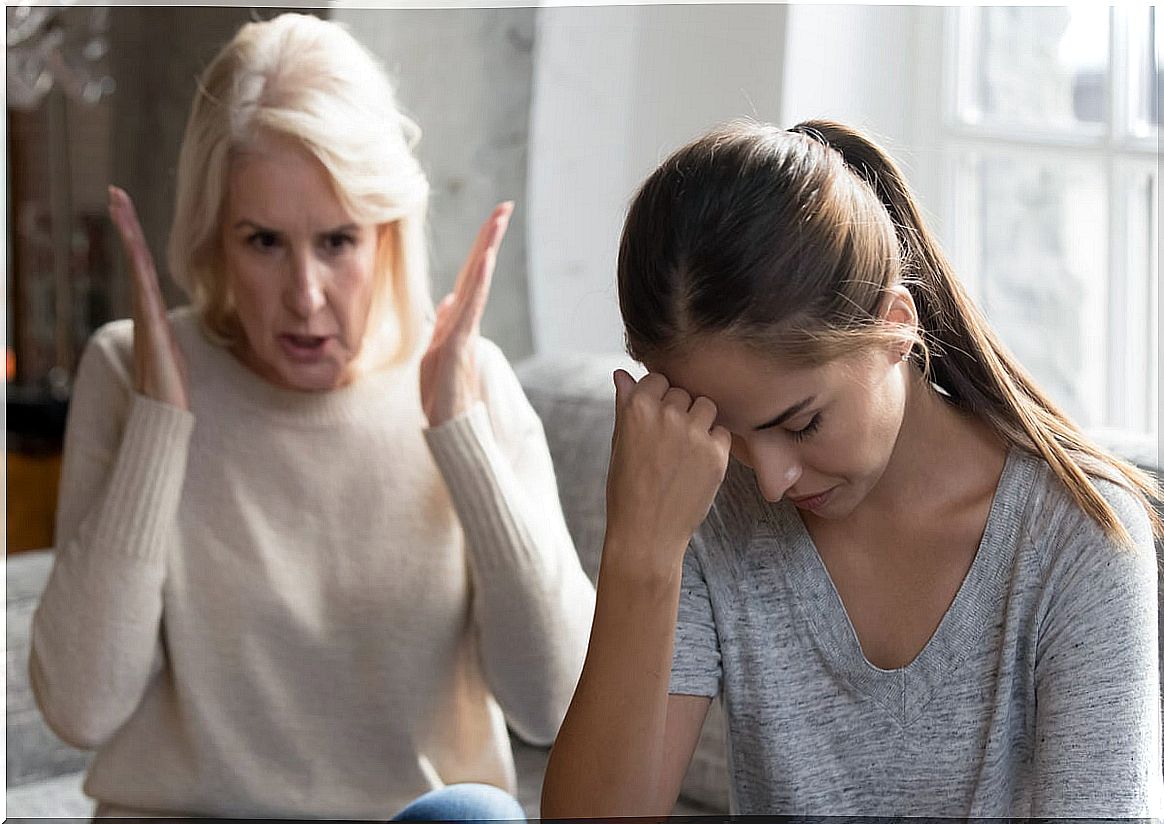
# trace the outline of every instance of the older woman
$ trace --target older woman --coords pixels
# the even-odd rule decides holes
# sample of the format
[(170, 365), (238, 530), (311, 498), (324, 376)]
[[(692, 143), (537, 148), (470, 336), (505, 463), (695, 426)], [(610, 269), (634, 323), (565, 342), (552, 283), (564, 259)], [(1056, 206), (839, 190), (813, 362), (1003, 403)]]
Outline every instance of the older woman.
[(97, 751), (84, 788), (99, 801), (98, 814), (362, 818), (519, 816), (506, 723), (531, 742), (553, 740), (583, 662), (594, 598), (565, 528), (542, 428), (499, 349), (477, 335), (494, 262), (512, 207), (502, 203), (485, 223), (454, 288), (433, 314), (427, 294), (423, 229), (428, 185), (410, 150), (416, 129), (396, 108), (389, 83), (373, 59), (340, 26), (303, 15), (244, 25), (201, 77), (182, 146), (168, 263), (193, 304), (166, 316), (152, 262), (128, 196), (111, 186), (110, 209), (131, 262), (135, 320), (113, 323), (94, 334), (78, 370), (66, 438), (54, 570), (35, 617), (30, 668), (37, 700), (50, 725), (68, 742)]

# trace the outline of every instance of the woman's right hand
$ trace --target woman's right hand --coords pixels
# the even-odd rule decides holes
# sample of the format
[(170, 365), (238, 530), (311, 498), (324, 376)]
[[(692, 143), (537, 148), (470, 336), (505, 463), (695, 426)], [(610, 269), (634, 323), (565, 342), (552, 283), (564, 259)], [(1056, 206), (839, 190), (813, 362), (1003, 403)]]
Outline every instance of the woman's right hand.
[(134, 388), (140, 394), (185, 410), (189, 410), (185, 358), (178, 345), (167, 317), (154, 262), (147, 245), (132, 201), (122, 189), (109, 186), (109, 212), (118, 230), (131, 270), (134, 331)]
[(731, 441), (729, 431), (715, 424), (718, 409), (706, 396), (693, 399), (684, 390), (672, 386), (660, 373), (650, 373), (637, 382), (624, 370), (615, 370), (616, 416), (607, 486), (607, 541), (619, 547), (619, 555), (637, 572), (668, 579), (678, 575), (687, 543), (707, 515), (726, 471)]
[(545, 770), (541, 811), (545, 818), (641, 816), (662, 819), (672, 810), (710, 701), (699, 696), (667, 695), (684, 557), (690, 538), (707, 515), (726, 471), (731, 435), (715, 422), (718, 410), (708, 397), (692, 397), (655, 372), (636, 382), (626, 371), (615, 370), (616, 414), (607, 487), (607, 526), (598, 578), (596, 607), (585, 665)]

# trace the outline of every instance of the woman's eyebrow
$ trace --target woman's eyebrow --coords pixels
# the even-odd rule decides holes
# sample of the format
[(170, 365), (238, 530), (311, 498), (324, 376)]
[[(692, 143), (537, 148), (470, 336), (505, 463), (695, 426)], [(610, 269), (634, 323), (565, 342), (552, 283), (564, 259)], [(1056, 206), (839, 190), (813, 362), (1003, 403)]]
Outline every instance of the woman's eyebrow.
[(796, 415), (816, 400), (816, 396), (811, 396), (788, 408), (783, 412), (767, 422), (754, 427), (754, 431), (758, 431), (780, 425), (788, 419)]
[[(234, 224), (234, 229), (247, 228), (251, 228), (257, 231), (268, 232), (275, 234), (280, 234), (279, 231), (262, 225), (252, 220), (243, 218)], [(323, 236), (342, 233), (353, 233), (359, 231), (359, 226), (354, 223), (348, 223), (336, 227), (322, 230), (316, 234)]]
[(253, 221), (245, 218), (236, 222), (233, 227), (235, 229), (250, 228), (256, 231), (263, 232), (277, 233), (277, 231), (264, 226)]

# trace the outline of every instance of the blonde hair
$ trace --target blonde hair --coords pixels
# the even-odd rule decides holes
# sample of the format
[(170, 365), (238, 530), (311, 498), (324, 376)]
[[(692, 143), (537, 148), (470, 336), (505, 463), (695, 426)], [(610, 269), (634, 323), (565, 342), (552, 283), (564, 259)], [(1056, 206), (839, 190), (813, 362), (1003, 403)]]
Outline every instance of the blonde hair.
[(304, 14), (283, 14), (271, 20), (244, 24), (201, 75), (179, 153), (175, 212), (166, 255), (173, 279), (186, 291), (210, 336), (227, 346), (241, 335), (221, 258), (220, 226), (231, 159), (266, 135), (284, 136), (297, 142), (323, 164), (345, 209), (360, 223), (389, 224), (390, 236), (381, 240), (377, 253), (377, 275), (369, 322), (368, 338), (395, 338), (390, 360), (402, 359), (415, 350), (432, 307), (428, 283), (425, 223), (429, 185), (411, 149), (421, 135), (418, 126), (398, 110), (392, 86), (376, 60), (341, 25)]

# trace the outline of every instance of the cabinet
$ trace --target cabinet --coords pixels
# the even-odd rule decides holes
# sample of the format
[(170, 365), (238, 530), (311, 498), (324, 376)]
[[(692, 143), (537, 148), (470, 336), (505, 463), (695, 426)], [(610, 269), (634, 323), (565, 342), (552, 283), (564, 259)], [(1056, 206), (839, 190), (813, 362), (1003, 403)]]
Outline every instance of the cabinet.
[(20, 551), (52, 546), (54, 517), (58, 491), (61, 462), (59, 453), (32, 455), (9, 451), (6, 456), (7, 484), (6, 516), (7, 520), (7, 550), (9, 554)]

